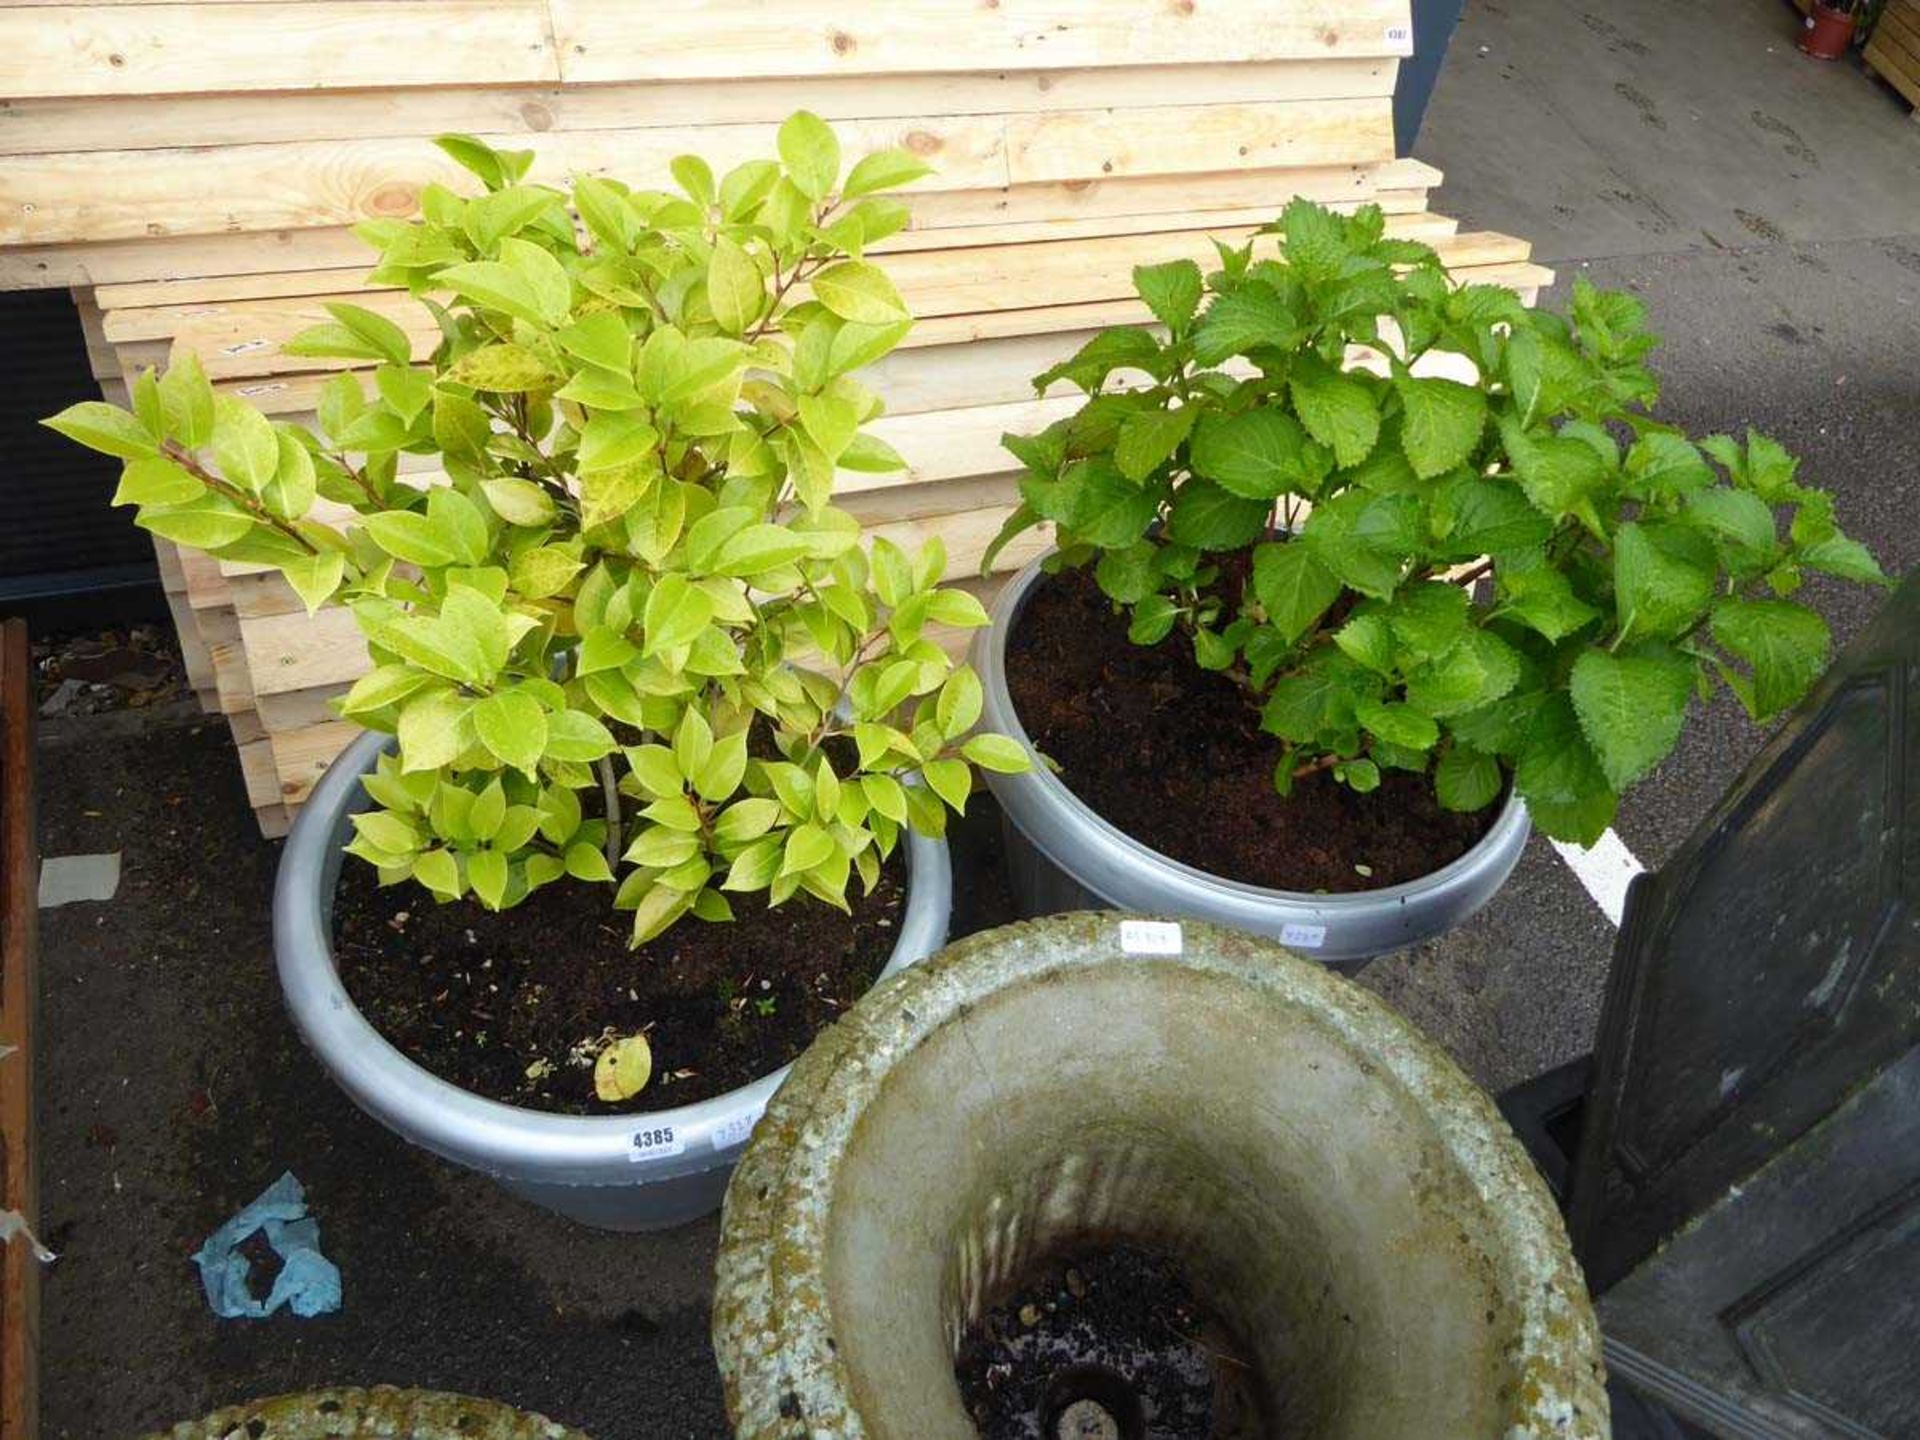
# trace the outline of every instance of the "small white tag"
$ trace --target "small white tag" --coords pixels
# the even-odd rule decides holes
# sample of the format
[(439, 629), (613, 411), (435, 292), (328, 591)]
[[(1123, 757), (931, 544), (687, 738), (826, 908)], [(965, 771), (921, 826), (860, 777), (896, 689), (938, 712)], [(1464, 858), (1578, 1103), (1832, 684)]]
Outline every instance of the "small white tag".
[(1326, 937), (1326, 927), (1322, 925), (1295, 924), (1284, 925), (1280, 937), (1282, 944), (1307, 949), (1316, 949), (1322, 946)]
[(1411, 40), (1411, 32), (1408, 26), (1387, 26), (1384, 32), (1384, 39), (1386, 44), (1408, 44)]
[(1123, 952), (1134, 955), (1153, 955), (1176, 956), (1183, 954), (1183, 939), (1181, 925), (1171, 922), (1136, 920), (1123, 920), (1120, 924), (1120, 941)]
[(660, 1124), (635, 1131), (630, 1139), (629, 1160), (636, 1163), (681, 1155), (686, 1145), (673, 1126)]
[(716, 1151), (723, 1151), (748, 1140), (754, 1128), (764, 1112), (763, 1107), (755, 1107), (727, 1119), (716, 1126), (711, 1135), (712, 1148)]

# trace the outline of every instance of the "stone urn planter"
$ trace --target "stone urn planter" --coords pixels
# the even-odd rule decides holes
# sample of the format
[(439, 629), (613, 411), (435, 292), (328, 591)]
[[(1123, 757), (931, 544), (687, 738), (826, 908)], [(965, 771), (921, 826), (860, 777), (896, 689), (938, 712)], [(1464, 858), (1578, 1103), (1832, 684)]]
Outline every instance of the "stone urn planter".
[[(274, 943), (278, 973), (289, 1010), (309, 1048), (358, 1106), (408, 1140), (447, 1159), (490, 1175), (511, 1192), (583, 1223), (615, 1230), (649, 1230), (685, 1223), (717, 1209), (730, 1172), (786, 1068), (707, 1101), (642, 1114), (581, 1116), (542, 1112), (504, 1104), (458, 1088), (415, 1063), (380, 1034), (353, 1003), (338, 975), (333, 959), (331, 909), (352, 815), (370, 803), (359, 781), (393, 739), (368, 732), (342, 752), (304, 805), (287, 840), (277, 875), (274, 902)], [(907, 903), (884, 975), (923, 959), (945, 942), (951, 903), (951, 872), (945, 844), (909, 833), (906, 840), (910, 879)]]
[[(1351, 962), (1434, 939), (1472, 916), (1500, 889), (1519, 859), (1531, 829), (1524, 803), (1510, 794), (1488, 832), (1467, 852), (1430, 875), (1391, 887), (1334, 894), (1273, 889), (1220, 877), (1166, 856), (1100, 817), (1039, 759), (1026, 773), (983, 775), (1005, 816), (1006, 850), (1014, 896), (1023, 914), (1034, 916), (1098, 906), (1188, 916), (1266, 935), (1321, 961)], [(1010, 736), (1039, 755), (1014, 706), (1007, 675), (1007, 645), (1029, 598), (1046, 576), (1042, 557), (1007, 582), (992, 607), (992, 626), (976, 632), (970, 658), (984, 685), (983, 727)]]
[[(1491, 1103), (1442, 1053), (1370, 994), (1265, 940), (1214, 927), (1082, 913), (985, 932), (876, 987), (796, 1063), (736, 1173), (725, 1206), (713, 1332), (731, 1418), (741, 1440), (962, 1440), (977, 1434), (955, 1378), (955, 1355), (980, 1316), (1052, 1256), (1125, 1241), (1173, 1258), (1234, 1341), (1257, 1418), (1246, 1432), (1277, 1440), (1521, 1440), (1607, 1436), (1600, 1336), (1555, 1205)], [(1034, 1432), (1127, 1435), (1109, 1374), (1101, 1397), (1056, 1395), (1101, 1429)]]
[(276, 1397), (225, 1408), (197, 1421), (185, 1422), (147, 1436), (144, 1440), (227, 1440), (243, 1436), (253, 1440), (327, 1440), (331, 1437), (366, 1440), (376, 1437), (410, 1440), (588, 1440), (584, 1433), (541, 1417), (486, 1400), (438, 1392), (378, 1386), (369, 1388), (338, 1388)]

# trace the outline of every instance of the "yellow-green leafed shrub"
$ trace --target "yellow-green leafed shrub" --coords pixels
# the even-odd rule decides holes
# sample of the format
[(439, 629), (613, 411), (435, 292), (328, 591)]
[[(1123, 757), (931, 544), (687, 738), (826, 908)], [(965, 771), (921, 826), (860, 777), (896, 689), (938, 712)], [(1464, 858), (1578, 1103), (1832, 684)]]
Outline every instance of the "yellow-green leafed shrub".
[[(1019, 769), (1020, 749), (997, 735), (967, 736), (982, 708), (979, 680), (925, 635), (928, 626), (981, 626), (987, 617), (970, 594), (936, 588), (945, 560), (937, 540), (911, 555), (882, 539), (865, 548), (857, 521), (830, 503), (835, 470), (896, 471), (900, 457), (863, 428), (882, 407), (852, 376), (899, 344), (911, 320), (894, 286), (863, 250), (906, 225), (906, 208), (881, 194), (924, 174), (922, 162), (899, 150), (871, 154), (844, 172), (832, 130), (804, 112), (781, 127), (778, 158), (746, 162), (718, 179), (694, 156), (671, 166), (680, 193), (636, 191), (607, 178), (579, 177), (568, 192), (524, 181), (532, 157), (452, 135), (438, 143), (485, 185), (477, 198), (427, 186), (421, 220), (360, 226), (381, 255), (372, 282), (411, 291), (441, 333), (428, 365), (415, 367), (413, 337), (386, 315), (347, 304), (285, 347), (296, 355), (374, 363), (372, 385), (345, 373), (324, 386), (316, 432), (275, 421), (214, 388), (191, 356), (134, 384), (132, 410), (86, 401), (46, 423), (126, 463), (118, 496), (154, 534), (227, 558), (276, 566), (311, 609), (336, 598), (351, 607), (376, 664), (339, 703), (341, 714), (400, 741), (366, 785), (374, 800), (350, 848), (392, 882), (410, 877), (446, 901), (469, 894), (498, 909), (561, 877), (616, 885), (639, 944), (686, 915), (729, 919), (727, 893), (767, 891), (775, 904), (801, 891), (842, 907), (852, 874), (870, 886), (904, 826), (937, 834), (970, 793), (970, 762)], [(401, 453), (436, 456), (445, 478), (410, 484), (396, 473)]]

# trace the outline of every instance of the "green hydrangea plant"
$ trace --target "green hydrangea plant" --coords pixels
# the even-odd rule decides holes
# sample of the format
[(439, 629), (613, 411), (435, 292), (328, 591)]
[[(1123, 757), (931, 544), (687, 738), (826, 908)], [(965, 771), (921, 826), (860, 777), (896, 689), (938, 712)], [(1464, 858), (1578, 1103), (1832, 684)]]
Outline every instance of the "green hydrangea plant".
[[(904, 205), (883, 196), (926, 171), (911, 153), (885, 150), (845, 170), (831, 129), (803, 111), (779, 130), (779, 160), (750, 160), (719, 179), (695, 156), (673, 162), (680, 193), (655, 193), (583, 176), (566, 192), (524, 181), (532, 157), (452, 135), (438, 143), (485, 185), (477, 198), (429, 185), (420, 222), (368, 222), (359, 232), (381, 252), (371, 280), (411, 291), (442, 334), (429, 367), (415, 368), (410, 337), (388, 317), (347, 304), (285, 347), (290, 354), (374, 364), (372, 392), (352, 373), (325, 384), (314, 434), (216, 392), (191, 355), (135, 382), (131, 410), (86, 401), (46, 423), (126, 463), (117, 498), (153, 533), (218, 556), (277, 567), (311, 609), (336, 598), (350, 606), (376, 663), (337, 705), (342, 714), (399, 742), (365, 784), (374, 801), (349, 848), (393, 883), (409, 877), (446, 902), (468, 894), (497, 910), (560, 878), (616, 885), (637, 946), (685, 916), (730, 919), (729, 893), (765, 891), (775, 905), (802, 891), (844, 909), (851, 875), (870, 887), (905, 826), (936, 835), (969, 797), (971, 764), (1020, 769), (1023, 752), (1004, 737), (969, 734), (982, 709), (979, 679), (934, 642), (929, 627), (985, 625), (981, 604), (965, 591), (937, 588), (945, 561), (937, 539), (911, 554), (881, 538), (864, 548), (859, 523), (830, 502), (835, 470), (891, 471), (903, 462), (865, 427), (882, 407), (851, 375), (898, 345), (911, 321), (899, 294), (863, 249), (906, 225)], [(402, 453), (437, 457), (445, 483), (407, 483), (396, 467)]]
[(1454, 284), (1430, 247), (1388, 237), (1372, 206), (1346, 217), (1298, 200), (1253, 243), (1221, 251), (1213, 274), (1186, 260), (1135, 270), (1138, 291), (1161, 325), (1108, 329), (1035, 382), (1041, 390), (1065, 379), (1090, 397), (1077, 414), (1006, 444), (1024, 467), (1021, 504), (998, 543), (1043, 520), (1057, 525), (1059, 566), (1089, 566), (1142, 645), (1184, 634), (1200, 666), (1238, 681), (1283, 749), (1274, 779), (1283, 796), (1300, 776), (1324, 769), (1359, 792), (1377, 787), (1383, 767), (1429, 774), (1441, 805), (1466, 812), (1489, 806), (1512, 782), (1547, 835), (1590, 844), (1612, 821), (1619, 793), (1658, 764), (1677, 742), (1691, 701), (1722, 681), (1759, 720), (1796, 703), (1826, 666), (1829, 630), (1816, 611), (1791, 599), (1809, 570), (1880, 585), (1885, 580), (1871, 553), (1839, 530), (1829, 494), (1797, 483), (1795, 460), (1767, 437), (1693, 439), (1651, 415), (1658, 385), (1644, 363), (1655, 344), (1639, 300), (1576, 280), (1569, 318), (1527, 308), (1505, 288)]

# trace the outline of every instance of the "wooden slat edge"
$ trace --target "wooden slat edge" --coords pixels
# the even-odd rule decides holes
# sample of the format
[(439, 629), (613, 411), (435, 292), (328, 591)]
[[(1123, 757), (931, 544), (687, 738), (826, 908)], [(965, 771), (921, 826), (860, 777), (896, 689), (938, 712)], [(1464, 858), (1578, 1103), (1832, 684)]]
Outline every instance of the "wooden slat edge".
[[(39, 1225), (40, 1213), (33, 1101), (35, 1062), (32, 1022), (36, 1004), (39, 858), (37, 847), (32, 674), (27, 628), (23, 620), (0, 621), (0, 886), (0, 1044), (14, 1049), (0, 1058), (0, 1161), (4, 1168), (0, 1206), (19, 1211), (31, 1227)], [(0, 1440), (37, 1440), (38, 1378), (40, 1263), (22, 1236), (0, 1247)]]

